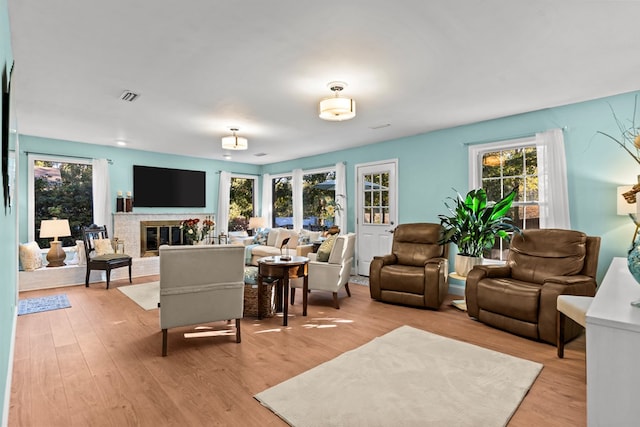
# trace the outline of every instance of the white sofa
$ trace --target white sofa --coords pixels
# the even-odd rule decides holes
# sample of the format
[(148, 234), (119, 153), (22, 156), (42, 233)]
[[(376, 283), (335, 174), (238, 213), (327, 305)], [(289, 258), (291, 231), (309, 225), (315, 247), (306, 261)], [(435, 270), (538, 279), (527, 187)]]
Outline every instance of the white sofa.
[(259, 258), (277, 255), (281, 254), (280, 246), (285, 238), (289, 237), (290, 239), (286, 247), (282, 249), (282, 254), (286, 254), (287, 250), (289, 255), (306, 256), (312, 251), (313, 245), (309, 243), (305, 244), (300, 244), (300, 234), (304, 232), (307, 236), (310, 243), (320, 237), (320, 232), (310, 232), (306, 230), (299, 232), (293, 230), (281, 228), (273, 228), (268, 231), (268, 235), (265, 244), (256, 244), (253, 239), (246, 239), (236, 242), (242, 244), (246, 247), (245, 264), (258, 266), (257, 261)]
[(197, 245), (193, 246), (161, 246), (159, 251), (160, 267), (160, 326), (163, 334), (162, 355), (167, 356), (167, 330), (171, 328), (232, 319), (236, 320), (236, 342), (240, 343), (240, 320), (243, 316), (244, 276), (244, 248), (233, 245)]

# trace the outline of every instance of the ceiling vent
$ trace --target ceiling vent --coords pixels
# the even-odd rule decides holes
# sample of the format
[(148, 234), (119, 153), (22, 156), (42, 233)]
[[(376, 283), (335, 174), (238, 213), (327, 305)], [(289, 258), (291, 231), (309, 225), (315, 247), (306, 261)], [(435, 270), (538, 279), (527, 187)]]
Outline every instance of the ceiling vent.
[(121, 94), (120, 99), (127, 102), (132, 102), (137, 99), (140, 95), (128, 90), (126, 90)]
[(265, 156), (268, 154), (266, 153), (261, 153), (263, 152), (254, 154), (254, 156), (259, 157)]

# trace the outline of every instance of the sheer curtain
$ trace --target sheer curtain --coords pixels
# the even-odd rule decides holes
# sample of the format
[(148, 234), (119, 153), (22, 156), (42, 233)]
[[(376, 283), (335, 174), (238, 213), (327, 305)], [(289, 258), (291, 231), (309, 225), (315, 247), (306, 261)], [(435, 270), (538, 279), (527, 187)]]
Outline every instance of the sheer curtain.
[(113, 235), (112, 212), (111, 194), (109, 180), (109, 165), (107, 159), (93, 159), (92, 164), (92, 183), (93, 215), (93, 220), (96, 225), (106, 225), (111, 236)]
[(230, 190), (231, 182), (231, 173), (226, 171), (221, 171), (220, 174), (219, 186), (218, 201), (217, 224), (218, 234), (223, 233), (228, 235), (229, 209)]
[(335, 220), (336, 225), (340, 228), (342, 234), (347, 232), (347, 210), (346, 187), (346, 165), (342, 162), (338, 162), (335, 167), (336, 176), (335, 181), (335, 202), (341, 207), (340, 211), (336, 213)]
[(538, 163), (540, 208), (540, 228), (550, 228), (571, 229), (568, 198), (568, 191), (563, 133), (561, 129), (553, 129), (536, 134), (536, 142)]
[(303, 174), (302, 169), (294, 169), (292, 172), (292, 190), (293, 224), (293, 230), (299, 230), (303, 228), (303, 194), (302, 196), (303, 188)]
[(263, 187), (262, 194), (262, 201), (261, 216), (265, 218), (266, 224), (266, 228), (271, 228), (273, 223), (272, 212), (272, 180), (270, 174), (264, 174), (262, 178), (263, 179), (262, 186)]

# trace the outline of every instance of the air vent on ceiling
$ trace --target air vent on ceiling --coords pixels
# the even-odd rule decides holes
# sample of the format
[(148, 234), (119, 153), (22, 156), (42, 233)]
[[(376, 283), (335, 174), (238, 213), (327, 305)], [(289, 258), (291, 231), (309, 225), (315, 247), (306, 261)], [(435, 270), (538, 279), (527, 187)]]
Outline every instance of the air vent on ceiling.
[(129, 102), (132, 102), (137, 99), (140, 95), (128, 90), (126, 90), (121, 94), (120, 98), (121, 100)]
[(268, 154), (266, 153), (257, 153), (255, 154), (254, 155), (254, 156), (259, 157), (265, 156)]

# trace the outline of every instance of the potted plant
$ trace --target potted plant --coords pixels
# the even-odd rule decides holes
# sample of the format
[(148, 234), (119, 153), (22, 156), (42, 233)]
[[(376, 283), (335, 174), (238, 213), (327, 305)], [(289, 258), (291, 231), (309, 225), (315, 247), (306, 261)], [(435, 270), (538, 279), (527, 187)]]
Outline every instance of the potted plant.
[(500, 238), (510, 241), (509, 232), (521, 233), (520, 229), (513, 224), (513, 220), (507, 214), (517, 193), (517, 188), (513, 190), (498, 202), (488, 202), (485, 190), (481, 188), (469, 191), (464, 199), (458, 192), (456, 199), (450, 198), (455, 204), (449, 205), (445, 200), (445, 204), (452, 216), (438, 215), (444, 232), (439, 244), (455, 243), (458, 248), (455, 263), (456, 273), (461, 276), (466, 276), (473, 266), (481, 263), (483, 251), (493, 248), (496, 238)]

